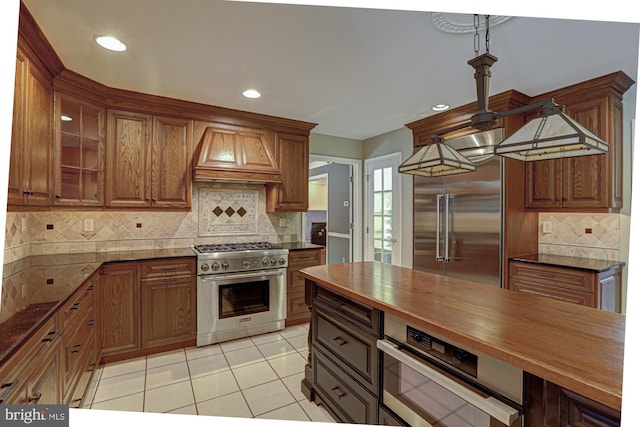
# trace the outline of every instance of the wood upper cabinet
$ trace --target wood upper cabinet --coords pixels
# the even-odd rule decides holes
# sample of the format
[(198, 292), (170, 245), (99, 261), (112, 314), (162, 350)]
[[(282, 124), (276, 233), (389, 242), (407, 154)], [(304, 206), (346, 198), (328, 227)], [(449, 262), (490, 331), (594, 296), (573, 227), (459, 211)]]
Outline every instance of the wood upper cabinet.
[(186, 208), (191, 206), (191, 181), (192, 121), (184, 119), (158, 116), (153, 116), (153, 131), (151, 161), (151, 198), (152, 206), (159, 207)]
[(55, 98), (54, 118), (55, 122), (55, 147), (54, 184), (54, 205), (89, 206), (102, 206), (104, 202), (104, 179), (103, 175), (104, 155), (104, 130), (105, 108), (61, 93), (57, 92)]
[(598, 211), (619, 210), (622, 206), (622, 95), (634, 82), (622, 72), (618, 72), (591, 80), (540, 96), (533, 101), (552, 98), (558, 103), (566, 106), (566, 112), (586, 128), (609, 143), (610, 151), (606, 154), (561, 159), (527, 162), (526, 167), (526, 191), (525, 206), (529, 209), (543, 209), (547, 210), (564, 209), (594, 210)]
[(52, 85), (44, 73), (33, 64), (22, 51), (18, 48), (16, 64), (16, 74), (14, 90), (14, 104), (10, 167), (8, 187), (8, 205), (19, 205), (47, 206), (51, 204), (52, 194), (51, 166), (52, 162), (52, 128), (53, 92)]
[(308, 210), (309, 142), (308, 136), (280, 133), (276, 133), (277, 162), (281, 166), (282, 184), (268, 184), (267, 189), (266, 212), (291, 211), (304, 211)]
[(141, 346), (139, 309), (140, 305), (139, 282), (139, 274), (138, 263), (120, 263), (103, 266), (100, 272), (100, 312), (99, 321), (101, 337), (99, 340), (102, 344), (104, 356), (127, 352), (139, 349)]
[(109, 110), (107, 115), (106, 206), (113, 207), (162, 207), (183, 208), (191, 206), (191, 189), (190, 160), (192, 133), (192, 121), (123, 111)]

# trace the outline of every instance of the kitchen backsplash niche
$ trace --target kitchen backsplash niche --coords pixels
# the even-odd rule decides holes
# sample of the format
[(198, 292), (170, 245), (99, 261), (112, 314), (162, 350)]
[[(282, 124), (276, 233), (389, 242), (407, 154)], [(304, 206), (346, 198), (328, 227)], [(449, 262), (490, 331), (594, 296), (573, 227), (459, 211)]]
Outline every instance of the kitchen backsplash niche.
[(576, 257), (620, 261), (621, 257), (620, 215), (616, 214), (559, 213), (539, 213), (539, 241), (538, 248), (539, 252), (557, 255), (567, 255)]
[[(87, 211), (8, 212), (6, 219), (4, 258), (5, 263), (32, 255), (184, 247), (195, 244), (216, 242), (221, 243), (258, 241), (283, 242), (298, 241), (301, 228), (299, 213), (266, 213), (264, 185), (253, 184), (205, 183), (193, 183), (192, 212), (120, 211)], [(85, 220), (93, 221), (93, 231), (85, 231)]]

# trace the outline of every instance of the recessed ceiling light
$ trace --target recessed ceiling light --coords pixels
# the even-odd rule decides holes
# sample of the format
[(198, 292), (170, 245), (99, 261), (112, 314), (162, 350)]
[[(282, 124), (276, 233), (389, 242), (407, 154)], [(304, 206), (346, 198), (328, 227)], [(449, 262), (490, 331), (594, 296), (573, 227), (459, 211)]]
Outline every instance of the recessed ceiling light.
[(96, 36), (95, 40), (99, 45), (108, 50), (120, 52), (126, 50), (126, 45), (122, 42), (116, 38), (111, 36)]
[(434, 111), (445, 111), (449, 109), (450, 107), (450, 105), (446, 104), (437, 104), (433, 106), (430, 108)]
[(254, 99), (257, 98), (261, 97), (261, 93), (258, 91), (254, 89), (248, 89), (244, 91), (243, 92), (243, 96)]
[(65, 115), (61, 115), (61, 121), (63, 121), (67, 122), (72, 121), (72, 117)]

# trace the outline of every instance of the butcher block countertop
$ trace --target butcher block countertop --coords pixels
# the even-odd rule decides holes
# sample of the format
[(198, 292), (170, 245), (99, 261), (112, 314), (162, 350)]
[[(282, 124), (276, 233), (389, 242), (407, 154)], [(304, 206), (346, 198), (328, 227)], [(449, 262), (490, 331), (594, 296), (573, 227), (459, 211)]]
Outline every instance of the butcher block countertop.
[(377, 262), (360, 262), (314, 266), (300, 270), (303, 276), (319, 284), (353, 299), (401, 318), (427, 331), (443, 335), (469, 347), (493, 356), (553, 383), (617, 410), (621, 410), (623, 354), (625, 319), (622, 315), (564, 302), (541, 296), (526, 294)]

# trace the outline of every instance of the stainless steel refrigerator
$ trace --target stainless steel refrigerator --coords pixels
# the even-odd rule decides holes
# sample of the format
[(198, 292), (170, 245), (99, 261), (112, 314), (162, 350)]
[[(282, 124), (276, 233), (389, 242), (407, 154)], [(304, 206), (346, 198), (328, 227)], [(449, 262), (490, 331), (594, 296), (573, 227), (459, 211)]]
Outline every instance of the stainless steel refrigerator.
[(502, 158), (493, 155), (493, 146), (502, 140), (502, 129), (496, 129), (453, 140), (447, 142), (476, 164), (476, 171), (442, 177), (414, 177), (414, 269), (421, 270), (494, 286), (501, 287), (502, 267)]

